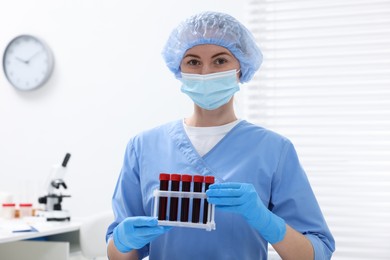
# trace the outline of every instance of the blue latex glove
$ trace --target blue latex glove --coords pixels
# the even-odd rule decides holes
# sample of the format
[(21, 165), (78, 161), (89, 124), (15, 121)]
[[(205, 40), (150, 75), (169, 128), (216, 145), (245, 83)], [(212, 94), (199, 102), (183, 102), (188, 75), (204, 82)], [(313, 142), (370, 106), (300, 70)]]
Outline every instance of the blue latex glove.
[(114, 228), (113, 233), (113, 238), (115, 246), (120, 252), (124, 253), (128, 252), (132, 250), (141, 248), (167, 231), (171, 229), (171, 227), (162, 226), (158, 226), (158, 220), (153, 217), (146, 217), (140, 216), (138, 217), (129, 217), (123, 220), (119, 225)]
[(217, 209), (228, 211), (240, 214), (245, 218), (248, 223), (258, 231), (265, 240), (272, 244), (279, 242), (284, 238), (286, 231), (286, 225), (284, 220), (268, 210), (262, 202), (252, 184), (242, 183), (217, 183), (210, 186), (206, 193), (208, 197), (208, 203), (215, 204)]

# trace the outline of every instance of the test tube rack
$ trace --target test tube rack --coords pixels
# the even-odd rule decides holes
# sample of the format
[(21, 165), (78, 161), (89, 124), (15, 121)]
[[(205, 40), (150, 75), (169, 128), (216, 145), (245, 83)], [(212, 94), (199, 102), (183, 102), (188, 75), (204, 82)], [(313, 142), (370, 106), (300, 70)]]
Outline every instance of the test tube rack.
[[(169, 189), (166, 182), (164, 188), (165, 189), (155, 189), (153, 193), (154, 197), (154, 203), (153, 216), (158, 218), (158, 224), (164, 226), (170, 226), (194, 228), (204, 229), (207, 231), (215, 230), (216, 227), (214, 219), (215, 211), (215, 205), (207, 203), (206, 186), (203, 192), (203, 189), (192, 191), (188, 190), (184, 191), (172, 190), (173, 188), (172, 182)], [(189, 217), (188, 203), (186, 207), (184, 207), (183, 200), (191, 201), (189, 202), (192, 206), (192, 218)], [(171, 208), (172, 206), (176, 207), (173, 214), (172, 211), (164, 210), (161, 214), (161, 206), (167, 209)], [(183, 210), (187, 215), (184, 220), (179, 215), (183, 214)], [(198, 208), (195, 213), (196, 217), (194, 217), (194, 208), (196, 204)], [(177, 173), (175, 177), (179, 176)], [(202, 178), (202, 176), (196, 176)]]

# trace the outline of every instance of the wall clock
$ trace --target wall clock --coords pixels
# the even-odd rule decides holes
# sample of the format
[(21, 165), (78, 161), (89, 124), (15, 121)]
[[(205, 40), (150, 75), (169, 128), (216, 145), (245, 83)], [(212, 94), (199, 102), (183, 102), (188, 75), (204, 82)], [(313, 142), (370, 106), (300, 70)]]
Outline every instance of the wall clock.
[(54, 60), (53, 55), (48, 45), (36, 37), (29, 35), (20, 35), (11, 40), (5, 49), (3, 59), (3, 69), (7, 79), (13, 86), (19, 90), (26, 91), (35, 89), (45, 84), (50, 77), (52, 73), (54, 65)]

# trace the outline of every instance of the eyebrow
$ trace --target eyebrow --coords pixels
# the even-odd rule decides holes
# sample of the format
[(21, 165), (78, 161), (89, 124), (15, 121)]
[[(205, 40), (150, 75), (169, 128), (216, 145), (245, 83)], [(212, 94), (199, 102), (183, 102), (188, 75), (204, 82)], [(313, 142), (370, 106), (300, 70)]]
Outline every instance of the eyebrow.
[[(211, 57), (212, 58), (214, 58), (221, 55), (226, 55), (230, 56), (232, 55), (227, 52), (220, 52), (216, 54)], [(201, 57), (197, 55), (193, 54), (188, 54), (184, 56), (184, 58), (191, 57), (200, 59)]]
[(191, 57), (200, 59), (200, 56), (192, 54), (188, 54), (183, 57), (184, 58)]
[(227, 52), (221, 52), (219, 53), (218, 53), (212, 56), (211, 58), (214, 58), (221, 55), (226, 55), (230, 56), (232, 55)]

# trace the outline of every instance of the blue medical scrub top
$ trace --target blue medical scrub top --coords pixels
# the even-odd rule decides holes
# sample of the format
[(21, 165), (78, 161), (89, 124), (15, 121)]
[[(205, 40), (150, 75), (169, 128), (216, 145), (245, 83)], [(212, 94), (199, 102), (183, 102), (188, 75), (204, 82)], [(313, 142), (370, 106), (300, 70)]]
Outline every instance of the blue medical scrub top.
[[(329, 259), (335, 247), (335, 243), (322, 214), (305, 173), (300, 164), (294, 147), (288, 139), (276, 133), (242, 120), (218, 143), (206, 154), (202, 157), (197, 153), (184, 130), (182, 120), (178, 120), (141, 133), (130, 140), (126, 149), (123, 166), (114, 192), (112, 202), (115, 220), (108, 228), (107, 239), (111, 238), (114, 227), (128, 216), (153, 216), (153, 190), (159, 188), (159, 173), (199, 174), (204, 176), (213, 175), (217, 182), (235, 182), (252, 183), (264, 204), (275, 214), (284, 219), (287, 224), (307, 237), (311, 242), (315, 251), (315, 259)], [(199, 229), (175, 227), (138, 251), (141, 258), (149, 255), (150, 260), (183, 260), (197, 260), (202, 259), (219, 260), (238, 259), (242, 260), (267, 259), (267, 241), (238, 214), (216, 210), (215, 215), (216, 230), (210, 231)]]

